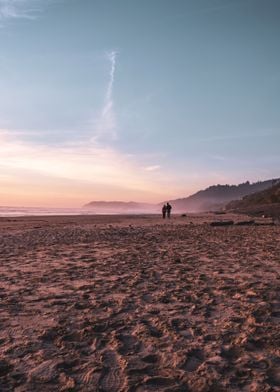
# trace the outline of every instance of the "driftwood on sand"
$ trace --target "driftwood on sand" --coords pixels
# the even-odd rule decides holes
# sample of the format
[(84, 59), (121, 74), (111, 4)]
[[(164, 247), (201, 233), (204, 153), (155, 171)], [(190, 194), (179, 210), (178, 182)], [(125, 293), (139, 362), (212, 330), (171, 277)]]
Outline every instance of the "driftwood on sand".
[(221, 221), (214, 221), (209, 224), (214, 227), (217, 226), (229, 226), (234, 224), (234, 221), (232, 220), (225, 220)]
[(236, 222), (236, 225), (243, 226), (248, 226), (253, 225), (255, 224), (255, 220), (242, 220), (244, 221), (240, 221)]

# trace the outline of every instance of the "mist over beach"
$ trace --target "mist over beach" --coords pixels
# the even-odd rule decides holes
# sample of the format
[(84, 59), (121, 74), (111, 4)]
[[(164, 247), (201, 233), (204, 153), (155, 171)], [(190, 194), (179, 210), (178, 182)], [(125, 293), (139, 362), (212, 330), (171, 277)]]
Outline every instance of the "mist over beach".
[(280, 391), (280, 296), (279, 292), (280, 216), (280, 154), (279, 69), (280, 3), (276, 0), (58, 0), (0, 0), (0, 371), (0, 392), (54, 392), (58, 391), (105, 392), (270, 392)]

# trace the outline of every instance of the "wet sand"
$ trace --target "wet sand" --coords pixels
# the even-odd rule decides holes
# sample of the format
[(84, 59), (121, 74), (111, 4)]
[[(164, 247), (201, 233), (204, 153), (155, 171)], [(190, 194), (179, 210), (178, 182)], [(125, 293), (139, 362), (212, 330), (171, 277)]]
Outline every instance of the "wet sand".
[(157, 217), (144, 217), (95, 216), (0, 218), (0, 391), (103, 391), (107, 392), (130, 391), (191, 391), (196, 392), (217, 391), (280, 391), (280, 227), (267, 225), (211, 227), (210, 222), (219, 219), (243, 220), (240, 216), (217, 216), (209, 214), (174, 218), (166, 222)]

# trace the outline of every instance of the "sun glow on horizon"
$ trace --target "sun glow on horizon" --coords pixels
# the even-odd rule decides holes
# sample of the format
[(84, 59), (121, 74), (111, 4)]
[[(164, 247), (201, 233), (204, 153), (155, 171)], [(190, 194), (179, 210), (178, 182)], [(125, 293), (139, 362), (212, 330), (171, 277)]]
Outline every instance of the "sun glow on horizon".
[(53, 146), (32, 144), (11, 136), (8, 131), (1, 130), (0, 135), (0, 156), (1, 178), (0, 205), (7, 205), (15, 204), (29, 206), (56, 206), (79, 207), (93, 200), (102, 200), (111, 201), (115, 200), (147, 202), (159, 202), (167, 198), (171, 198), (177, 195), (186, 193), (185, 187), (178, 187), (175, 179), (170, 182), (165, 172), (160, 171), (159, 165), (144, 167), (142, 163), (137, 161), (137, 157), (128, 156), (108, 147), (104, 147), (96, 143), (73, 145)]

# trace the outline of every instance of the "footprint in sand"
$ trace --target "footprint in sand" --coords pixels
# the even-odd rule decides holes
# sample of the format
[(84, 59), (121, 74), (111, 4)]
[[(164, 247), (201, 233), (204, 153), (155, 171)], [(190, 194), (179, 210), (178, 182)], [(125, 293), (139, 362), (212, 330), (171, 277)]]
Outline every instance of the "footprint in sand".
[(102, 358), (103, 370), (103, 374), (101, 375), (100, 384), (101, 390), (105, 392), (122, 392), (125, 388), (126, 382), (126, 378), (123, 373), (123, 369), (121, 368), (121, 364), (118, 355), (112, 350), (108, 350), (103, 353)]
[(120, 347), (119, 345), (118, 352), (122, 355), (126, 355), (139, 352), (141, 344), (141, 343), (135, 336), (127, 334), (118, 334), (116, 337), (119, 342), (120, 342)]
[(107, 320), (100, 320), (95, 322), (92, 328), (94, 332), (99, 333), (101, 333), (107, 331), (108, 327), (109, 324)]
[(100, 369), (96, 367), (93, 366), (93, 367), (87, 369), (83, 375), (81, 377), (81, 382), (83, 386), (83, 387), (88, 388), (88, 387), (90, 388), (94, 386), (98, 385), (100, 379), (101, 373)]
[(54, 341), (60, 334), (59, 333), (59, 327), (51, 327), (53, 328), (46, 329), (39, 338), (45, 342), (49, 342), (49, 343)]
[[(271, 369), (267, 372), (268, 378), (268, 380), (267, 380), (270, 385), (274, 387), (280, 387), (280, 366), (278, 366), (276, 367)], [(276, 389), (279, 390), (280, 390), (280, 389)]]
[(55, 360), (46, 360), (36, 367), (32, 369), (29, 373), (28, 377), (29, 381), (39, 383), (44, 383), (53, 382), (57, 380), (58, 376), (57, 366), (58, 362)]
[(253, 360), (248, 363), (248, 365), (250, 368), (264, 370), (269, 369), (269, 368), (271, 365), (270, 361), (269, 361), (265, 359), (262, 359), (258, 360)]
[(271, 314), (272, 321), (277, 322), (279, 322), (280, 320), (280, 310), (275, 310), (277, 311), (272, 311)]
[(186, 360), (185, 361), (182, 366), (183, 369), (189, 372), (194, 372), (202, 363), (204, 359), (203, 351), (199, 349), (191, 349), (187, 354)]
[(6, 376), (13, 368), (13, 365), (8, 362), (5, 360), (0, 360), (0, 377)]
[(154, 325), (148, 321), (144, 319), (142, 320), (142, 324), (144, 324), (147, 329), (149, 334), (153, 337), (160, 338), (163, 336), (163, 332), (158, 328)]
[(155, 354), (148, 354), (146, 355), (142, 358), (143, 363), (144, 362), (149, 363), (155, 363), (159, 361), (159, 356)]
[(147, 391), (146, 387), (148, 390), (153, 389), (151, 390), (159, 391), (164, 389), (168, 387), (174, 389), (172, 388), (176, 382), (173, 378), (169, 377), (160, 376), (156, 376), (154, 377), (150, 377), (146, 378), (143, 384), (140, 385), (143, 387), (144, 387), (143, 391)]

